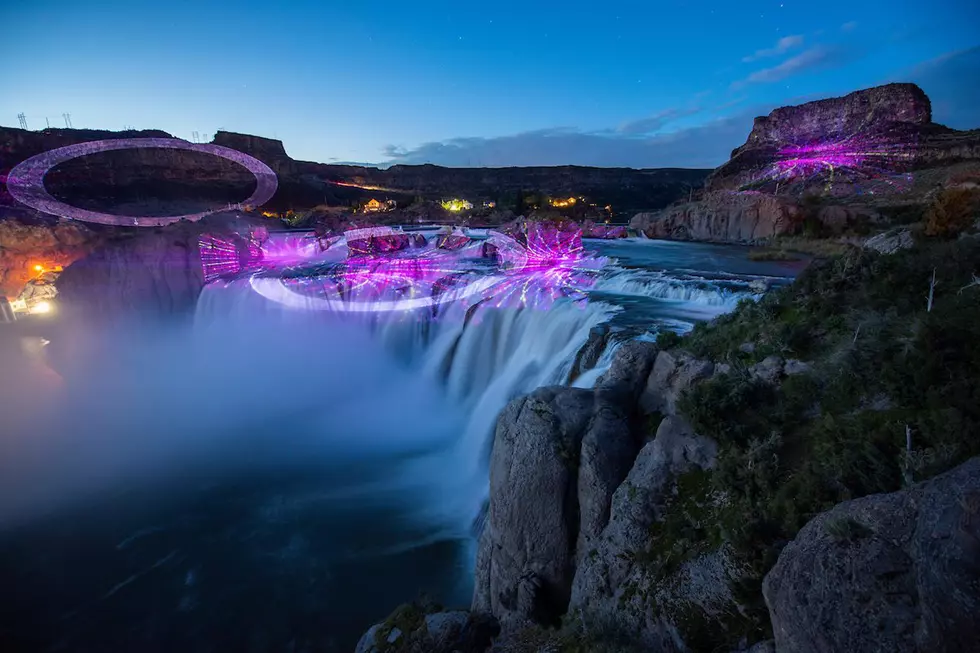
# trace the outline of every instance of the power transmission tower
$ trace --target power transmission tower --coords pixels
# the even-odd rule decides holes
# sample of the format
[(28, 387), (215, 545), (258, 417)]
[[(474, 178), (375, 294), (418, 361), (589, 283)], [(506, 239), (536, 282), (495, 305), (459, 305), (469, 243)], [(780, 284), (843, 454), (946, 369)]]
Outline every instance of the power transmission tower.
[(72, 128), (71, 120), (70, 117), (70, 113), (63, 113), (63, 117), (65, 121), (66, 127), (67, 128)]
[(26, 117), (24, 113), (19, 113), (18, 118), (21, 129), (27, 130), (28, 128), (26, 120)]
[(197, 131), (193, 131), (192, 134), (192, 139), (195, 143), (200, 141), (199, 140), (199, 134)]

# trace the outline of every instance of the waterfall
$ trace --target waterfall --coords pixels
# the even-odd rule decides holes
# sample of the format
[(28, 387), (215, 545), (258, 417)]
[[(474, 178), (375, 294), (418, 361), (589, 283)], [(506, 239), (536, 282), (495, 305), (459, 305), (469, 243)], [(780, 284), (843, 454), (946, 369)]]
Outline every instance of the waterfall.
[[(257, 292), (253, 281), (241, 279), (229, 283), (217, 282), (206, 286), (199, 302), (195, 321), (201, 329), (216, 321), (224, 323), (263, 321), (281, 325), (284, 340), (295, 332), (313, 340), (305, 345), (311, 348), (333, 348), (352, 331), (363, 334), (389, 361), (390, 367), (405, 370), (416, 384), (444, 397), (429, 416), (424, 409), (415, 414), (416, 422), (405, 426), (405, 431), (445, 430), (445, 422), (451, 422), (456, 436), (420, 455), (403, 459), (382, 482), (364, 485), (352, 492), (373, 496), (399, 494), (427, 497), (413, 503), (412, 518), (427, 524), (436, 524), (464, 538), (488, 496), (487, 463), (496, 417), (508, 401), (542, 386), (567, 383), (576, 355), (595, 326), (607, 322), (622, 309), (607, 303), (558, 298), (544, 310), (532, 304), (499, 308), (486, 302), (467, 307), (460, 303), (444, 303), (435, 311), (390, 311), (371, 313), (343, 313), (295, 304), (295, 294), (289, 302), (274, 301), (275, 293)], [(382, 393), (398, 391), (389, 384), (373, 399), (378, 411), (384, 411), (391, 398)], [(442, 413), (448, 407), (462, 419), (454, 420)], [(611, 353), (601, 357), (599, 365), (608, 366)], [(327, 415), (316, 417), (326, 424), (330, 421)]]

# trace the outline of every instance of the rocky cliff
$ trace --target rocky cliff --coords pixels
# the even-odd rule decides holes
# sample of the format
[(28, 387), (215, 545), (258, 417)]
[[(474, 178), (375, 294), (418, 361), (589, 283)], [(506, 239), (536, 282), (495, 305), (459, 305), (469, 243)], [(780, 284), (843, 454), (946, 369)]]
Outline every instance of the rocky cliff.
[[(912, 246), (850, 252), (839, 259), (812, 264), (794, 283), (684, 336), (664, 335), (655, 343), (624, 344), (594, 389), (544, 388), (510, 402), (498, 419), (490, 468), (490, 505), (479, 545), (472, 615), (490, 615), (501, 627), (490, 650), (496, 653), (746, 651), (776, 653), (856, 651), (974, 651), (980, 611), (980, 420), (976, 410), (980, 361), (976, 354), (980, 289), (975, 280), (980, 234), (951, 241), (916, 241)], [(398, 653), (429, 636), (420, 621), (391, 639), (397, 614), (362, 641), (362, 651)], [(484, 653), (487, 646), (464, 647), (458, 639), (429, 653)], [(934, 302), (922, 300), (935, 274)], [(449, 612), (445, 619), (463, 626), (465, 617)]]
[[(593, 168), (573, 166), (513, 168), (448, 168), (431, 165), (393, 166), (387, 169), (296, 161), (289, 157), (281, 141), (243, 134), (218, 131), (212, 143), (239, 150), (267, 163), (279, 176), (279, 192), (266, 206), (271, 210), (300, 210), (319, 205), (343, 206), (372, 197), (389, 197), (406, 203), (418, 196), (434, 200), (458, 196), (474, 201), (491, 200), (510, 202), (523, 192), (560, 196), (583, 196), (600, 206), (611, 205), (615, 213), (628, 216), (637, 211), (661, 208), (689, 192), (690, 188), (700, 186), (709, 171), (678, 169), (637, 170), (622, 168)], [(107, 204), (114, 198), (173, 196), (178, 190), (182, 200), (233, 202), (246, 198), (251, 176), (236, 165), (192, 152), (120, 150), (86, 157), (60, 166), (50, 178), (52, 193), (67, 200)], [(0, 177), (22, 160), (48, 150), (78, 142), (116, 138), (169, 137), (161, 131), (119, 132), (55, 129), (36, 132), (0, 127)]]
[(908, 214), (910, 206), (918, 206), (921, 214), (937, 188), (949, 184), (959, 176), (970, 174), (980, 163), (980, 130), (956, 131), (931, 122), (931, 106), (928, 97), (914, 84), (890, 84), (836, 98), (776, 109), (767, 116), (757, 118), (745, 144), (735, 149), (730, 160), (712, 172), (696, 201), (674, 205), (660, 211), (637, 214), (630, 225), (654, 238), (746, 243), (806, 230), (808, 236), (839, 234), (848, 229), (861, 236), (888, 222), (887, 215)]
[(11, 219), (0, 221), (0, 295), (12, 297), (19, 293), (27, 281), (37, 275), (35, 265), (40, 265), (46, 269), (52, 269), (59, 266), (64, 267), (85, 256), (98, 246), (101, 236), (78, 223), (57, 220), (28, 222)]
[(793, 232), (802, 222), (802, 210), (798, 204), (789, 199), (755, 192), (716, 191), (707, 194), (699, 201), (679, 204), (655, 213), (639, 213), (630, 220), (630, 227), (643, 232), (650, 238), (723, 242), (750, 243)]
[(707, 190), (734, 189), (758, 182), (785, 150), (798, 151), (813, 147), (829, 148), (829, 154), (838, 157), (867, 153), (885, 165), (878, 166), (873, 160), (869, 165), (898, 172), (954, 163), (963, 160), (980, 158), (980, 131), (959, 132), (932, 122), (930, 99), (915, 84), (890, 84), (855, 92), (843, 97), (816, 101), (797, 106), (778, 108), (766, 116), (757, 118), (745, 144), (735, 149), (729, 161), (712, 172), (706, 183)]

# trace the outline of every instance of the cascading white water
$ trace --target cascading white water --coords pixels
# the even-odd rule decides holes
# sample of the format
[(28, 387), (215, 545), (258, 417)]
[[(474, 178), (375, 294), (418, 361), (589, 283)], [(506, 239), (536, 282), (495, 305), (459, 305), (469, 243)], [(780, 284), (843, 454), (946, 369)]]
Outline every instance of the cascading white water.
[[(226, 324), (259, 320), (283, 325), (283, 339), (300, 326), (303, 334), (320, 334), (306, 346), (332, 348), (353, 329), (367, 336), (388, 359), (388, 365), (374, 371), (381, 377), (393, 369), (407, 369), (420, 385), (442, 395), (455, 414), (465, 416), (461, 422), (452, 421), (442, 408), (433, 405), (431, 419), (418, 418), (390, 436), (409, 439), (430, 430), (445, 431), (447, 418), (459, 429), (457, 437), (432, 451), (401, 461), (384, 481), (346, 490), (349, 494), (380, 496), (397, 493), (429, 496), (415, 503), (412, 514), (421, 521), (465, 534), (487, 498), (486, 459), (496, 417), (507, 401), (541, 386), (566, 383), (577, 353), (586, 342), (593, 327), (606, 322), (621, 309), (606, 303), (559, 300), (545, 310), (529, 306), (498, 308), (485, 303), (468, 308), (452, 303), (441, 306), (439, 312), (395, 311), (358, 314), (318, 310), (272, 301), (254, 291), (248, 279), (213, 284), (206, 287), (199, 301), (195, 322), (202, 328), (216, 320)], [(391, 399), (382, 394), (394, 388), (379, 383), (380, 392), (372, 401), (383, 412)]]
[(737, 279), (710, 279), (693, 275), (668, 274), (660, 271), (646, 271), (618, 268), (608, 270), (597, 283), (594, 289), (598, 291), (624, 295), (632, 295), (705, 306), (717, 307), (722, 310), (731, 310), (743, 299), (757, 299), (760, 295), (751, 289), (748, 281)]

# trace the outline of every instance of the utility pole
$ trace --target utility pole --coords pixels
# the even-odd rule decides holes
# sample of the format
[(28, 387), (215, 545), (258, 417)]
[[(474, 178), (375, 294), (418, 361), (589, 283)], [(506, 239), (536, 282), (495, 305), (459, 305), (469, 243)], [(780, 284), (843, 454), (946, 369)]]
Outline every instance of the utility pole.
[(62, 113), (63, 117), (65, 121), (66, 127), (67, 128), (72, 128), (71, 120), (70, 117), (70, 113)]
[(17, 117), (18, 117), (19, 122), (21, 129), (27, 130), (28, 128), (26, 120), (26, 117), (24, 113), (19, 113)]
[(45, 117), (45, 118), (47, 129), (50, 129), (50, 123), (47, 117)]

